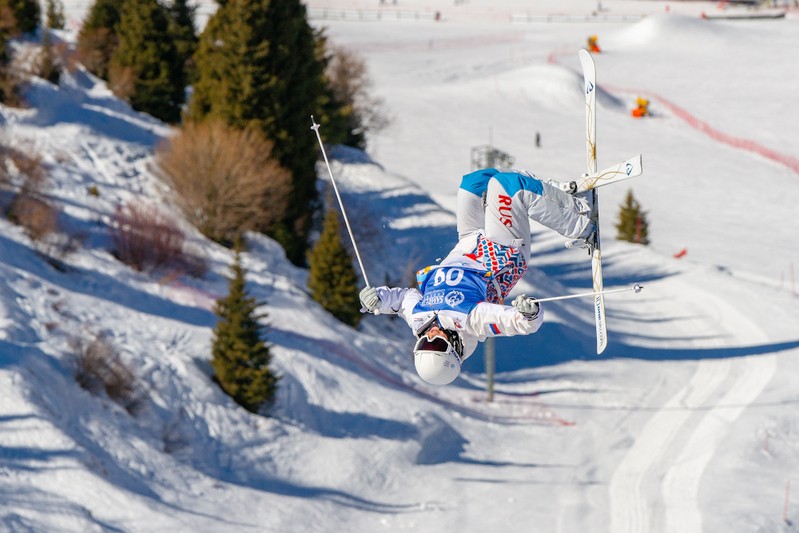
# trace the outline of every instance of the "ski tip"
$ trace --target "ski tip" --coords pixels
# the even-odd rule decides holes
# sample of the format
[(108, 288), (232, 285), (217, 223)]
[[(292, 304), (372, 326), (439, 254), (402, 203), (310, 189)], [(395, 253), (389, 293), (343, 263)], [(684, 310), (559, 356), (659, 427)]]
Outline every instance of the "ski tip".
[(588, 51), (584, 49), (580, 49), (578, 52), (578, 57), (581, 64), (584, 68), (590, 65), (593, 69), (594, 61), (591, 55)]

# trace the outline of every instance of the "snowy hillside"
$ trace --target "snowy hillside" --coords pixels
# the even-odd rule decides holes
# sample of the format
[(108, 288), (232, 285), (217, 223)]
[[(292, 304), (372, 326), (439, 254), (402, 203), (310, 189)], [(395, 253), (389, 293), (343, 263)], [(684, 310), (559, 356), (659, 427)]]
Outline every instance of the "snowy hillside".
[[(60, 224), (82, 244), (57, 270), (41, 257), (21, 229), (0, 218), (0, 531), (268, 531), (273, 532), (474, 531), (553, 532), (792, 531), (799, 517), (799, 394), (799, 300), (796, 289), (797, 242), (794, 198), (799, 197), (799, 113), (791, 98), (799, 81), (792, 54), (799, 46), (799, 17), (794, 10), (778, 21), (708, 21), (697, 16), (720, 6), (703, 2), (605, 1), (597, 15), (647, 14), (639, 20), (510, 23), (515, 13), (592, 15), (598, 2), (448, 1), (385, 1), (386, 12), (439, 10), (442, 19), (349, 21), (313, 18), (332, 40), (364, 56), (393, 123), (363, 153), (338, 146), (330, 155), (371, 281), (407, 284), (412, 271), (445, 255), (455, 240), (454, 198), (460, 176), (470, 170), (470, 148), (490, 142), (542, 178), (573, 177), (584, 169), (582, 85), (576, 53), (591, 33), (599, 36), (598, 160), (601, 168), (643, 152), (644, 176), (601, 191), (606, 287), (644, 283), (644, 293), (607, 296), (610, 345), (601, 358), (594, 355), (593, 316), (589, 302), (579, 299), (546, 304), (546, 324), (532, 337), (498, 340), (496, 396), (487, 403), (482, 352), (468, 359), (463, 376), (449, 387), (431, 388), (416, 378), (409, 354), (411, 333), (397, 318), (368, 315), (357, 331), (338, 323), (307, 296), (305, 271), (293, 267), (271, 239), (251, 234), (244, 259), (250, 290), (264, 304), (275, 367), (282, 378), (273, 418), (250, 415), (230, 401), (211, 380), (210, 349), (214, 299), (226, 293), (231, 254), (187, 227), (192, 247), (210, 267), (203, 278), (134, 272), (112, 257), (108, 225), (116, 207), (136, 198), (173, 212), (170, 192), (153, 174), (152, 150), (170, 128), (116, 100), (101, 82), (81, 70), (64, 76), (58, 88), (38, 79), (28, 91), (29, 109), (0, 108), (3, 142), (43, 158), (53, 184), (46, 193), (62, 212)], [(136, 414), (82, 389), (75, 382), (72, 338), (103, 335), (135, 371), (142, 401)], [(532, 266), (515, 291), (546, 297), (590, 290), (590, 262), (583, 251), (565, 249), (561, 238), (536, 228)], [(630, 187), (649, 215), (651, 247), (614, 241), (617, 208)], [(378, 1), (312, 0), (308, 7), (375, 10)], [(650, 98), (654, 116), (638, 120), (629, 117), (636, 95)], [(86, 3), (65, 2), (70, 20), (79, 20)]]

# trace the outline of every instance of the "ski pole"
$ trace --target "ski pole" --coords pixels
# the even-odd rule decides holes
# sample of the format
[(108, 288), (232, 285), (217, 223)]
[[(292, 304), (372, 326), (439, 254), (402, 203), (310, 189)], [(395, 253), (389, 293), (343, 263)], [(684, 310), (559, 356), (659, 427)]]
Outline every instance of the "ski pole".
[(360, 267), (365, 284), (369, 287), (371, 286), (369, 282), (358, 250), (357, 245), (348, 220), (345, 209), (334, 178), (319, 131), (320, 125), (315, 122), (313, 115), (311, 115), (312, 121), (312, 126), (311, 128), (316, 134), (331, 181), (333, 185), (334, 191), (338, 201), (349, 236), (351, 240), (356, 257)]
[(539, 299), (532, 298), (536, 302), (542, 302), (562, 300), (583, 297), (592, 297), (598, 294), (608, 294), (629, 291), (633, 291), (636, 293), (640, 293), (644, 286), (636, 284), (631, 287), (595, 292), (589, 292), (570, 295), (551, 297)]

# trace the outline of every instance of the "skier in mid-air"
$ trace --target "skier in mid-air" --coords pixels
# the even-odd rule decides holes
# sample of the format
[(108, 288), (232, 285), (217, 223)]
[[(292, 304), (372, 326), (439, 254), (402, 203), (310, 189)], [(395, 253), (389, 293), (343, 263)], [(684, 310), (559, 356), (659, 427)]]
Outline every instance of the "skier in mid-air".
[(413, 349), (415, 367), (422, 380), (435, 385), (449, 384), (458, 376), (462, 362), (473, 353), (477, 345), (488, 337), (532, 334), (538, 330), (543, 320), (540, 304), (525, 295), (517, 296), (512, 306), (504, 305), (504, 300), (527, 269), (531, 241), (530, 220), (536, 221), (568, 238), (583, 241), (590, 247), (595, 230), (590, 201), (584, 195), (565, 192), (556, 184), (542, 181), (523, 171), (501, 171), (492, 168), (475, 171), (464, 176), (457, 194), (457, 227), (459, 242), (440, 264), (426, 267), (417, 273), (418, 288), (365, 287), (359, 294), (363, 312), (400, 315), (407, 322), (417, 339)]

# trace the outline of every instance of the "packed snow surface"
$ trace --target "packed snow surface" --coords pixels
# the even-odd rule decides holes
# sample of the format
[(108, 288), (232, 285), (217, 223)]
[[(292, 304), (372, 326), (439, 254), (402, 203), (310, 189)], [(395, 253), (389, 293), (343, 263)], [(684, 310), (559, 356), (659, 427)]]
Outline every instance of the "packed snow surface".
[[(266, 237), (250, 234), (244, 260), (250, 293), (263, 303), (274, 368), (282, 377), (276, 403), (268, 417), (249, 414), (234, 404), (212, 381), (210, 354), (215, 300), (226, 293), (231, 254), (186, 226), (191, 246), (209, 265), (204, 277), (134, 271), (113, 258), (108, 228), (116, 207), (138, 200), (174, 213), (172, 193), (156, 176), (152, 149), (173, 130), (115, 99), (103, 83), (80, 69), (64, 75), (58, 87), (36, 79), (27, 90), (28, 109), (0, 108), (3, 141), (42, 158), (52, 182), (46, 193), (61, 211), (60, 225), (80, 244), (56, 270), (19, 228), (0, 218), (0, 531), (15, 531), (524, 532), (767, 532), (792, 530), (799, 517), (799, 393), (799, 300), (796, 289), (799, 116), (793, 97), (799, 87), (799, 18), (795, 10), (776, 20), (706, 20), (700, 14), (740, 9), (710, 2), (602, 1), (308, 0), (312, 21), (331, 41), (363, 57), (392, 125), (371, 138), (367, 152), (331, 146), (332, 167), (372, 283), (409, 284), (414, 271), (443, 257), (455, 241), (454, 203), (460, 177), (471, 170), (471, 148), (489, 144), (515, 157), (514, 165), (544, 178), (576, 178), (585, 168), (583, 84), (576, 53), (590, 35), (598, 35), (598, 161), (601, 169), (643, 152), (644, 175), (600, 190), (606, 288), (645, 284), (642, 294), (620, 293), (606, 297), (610, 343), (603, 356), (596, 356), (591, 300), (575, 299), (545, 304), (546, 324), (533, 336), (498, 340), (494, 400), (488, 402), (482, 350), (468, 360), (461, 378), (446, 388), (428, 387), (415, 376), (409, 352), (412, 336), (403, 322), (386, 316), (366, 316), (357, 331), (337, 322), (308, 297), (307, 272), (288, 263), (279, 245)], [(135, 413), (80, 388), (74, 378), (73, 338), (106, 338), (134, 370), (142, 401)], [(590, 291), (590, 261), (584, 251), (566, 249), (560, 236), (536, 227), (531, 268), (514, 292), (543, 297)], [(614, 223), (628, 189), (638, 198), (650, 221), (650, 247), (616, 241)], [(61, 37), (72, 43), (88, 2), (66, 1), (69, 28)], [(649, 98), (652, 116), (636, 120), (629, 115), (637, 97)], [(214, 9), (209, 2), (198, 9), (203, 21)], [(320, 184), (330, 180), (320, 166)]]

